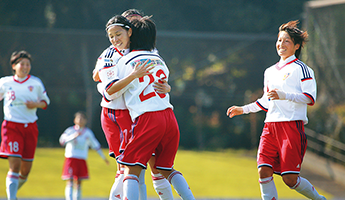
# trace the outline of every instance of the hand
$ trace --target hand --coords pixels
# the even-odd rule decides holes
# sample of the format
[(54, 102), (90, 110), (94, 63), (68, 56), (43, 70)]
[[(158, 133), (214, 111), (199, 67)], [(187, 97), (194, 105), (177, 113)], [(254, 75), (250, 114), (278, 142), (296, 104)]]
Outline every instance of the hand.
[(274, 90), (269, 91), (267, 95), (270, 100), (285, 100), (286, 96), (286, 93), (277, 89), (272, 89)]
[(94, 72), (92, 77), (95, 82), (99, 82), (100, 81), (99, 72), (97, 69), (95, 72)]
[(107, 165), (109, 165), (109, 163), (108, 159), (104, 159)]
[(155, 67), (150, 64), (149, 63), (150, 60), (148, 58), (144, 63), (140, 63), (140, 62), (135, 65), (134, 70), (134, 71), (130, 74), (136, 78), (140, 78), (144, 76), (152, 74), (153, 73), (149, 71)]
[(157, 83), (156, 81), (153, 86), (156, 92), (163, 94), (167, 93), (171, 91), (171, 87), (167, 82), (165, 79), (159, 79)]
[(235, 116), (244, 114), (243, 113), (243, 108), (241, 107), (236, 106), (232, 106), (228, 108), (227, 111), (227, 116), (230, 116), (228, 117), (233, 118)]

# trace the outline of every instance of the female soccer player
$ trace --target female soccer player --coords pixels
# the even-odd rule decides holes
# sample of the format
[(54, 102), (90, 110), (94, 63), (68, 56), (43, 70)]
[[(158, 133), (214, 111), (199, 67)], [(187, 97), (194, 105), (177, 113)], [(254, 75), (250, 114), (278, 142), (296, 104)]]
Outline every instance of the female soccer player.
[(90, 147), (96, 150), (98, 154), (102, 157), (107, 164), (110, 164), (102, 152), (100, 144), (90, 129), (86, 127), (87, 122), (87, 118), (85, 112), (76, 112), (74, 119), (74, 124), (76, 125), (67, 128), (60, 137), (59, 141), (62, 146), (65, 146), (65, 158), (62, 175), (62, 179), (66, 180), (65, 195), (66, 200), (81, 200), (81, 181), (89, 178), (87, 165), (86, 160), (88, 156), (88, 151)]
[[(118, 59), (129, 52), (129, 43), (132, 30), (129, 23), (126, 19), (125, 17), (133, 19), (143, 16), (140, 12), (134, 9), (126, 10), (122, 15), (123, 17), (114, 17), (109, 20), (106, 26), (106, 30), (111, 44), (101, 55), (98, 60), (94, 72), (93, 77), (95, 81), (106, 81), (108, 75), (107, 73), (110, 67), (114, 66)], [(101, 121), (102, 127), (108, 142), (110, 154), (115, 157), (119, 157), (120, 144), (122, 141), (122, 150), (129, 140), (132, 122), (130, 118), (129, 113), (126, 106), (125, 106), (123, 98), (119, 98), (111, 101), (108, 101), (103, 98), (101, 103), (102, 109)], [(169, 183), (155, 168), (151, 167), (154, 188), (161, 199), (173, 199), (171, 188)], [(122, 197), (122, 193), (123, 173), (124, 167), (118, 164), (118, 171), (112, 188), (110, 194), (110, 199), (118, 199), (118, 197)], [(155, 87), (157, 92), (164, 94), (170, 91), (170, 87), (165, 80), (160, 83), (156, 82)], [(140, 183), (141, 199), (146, 199), (146, 187), (144, 179), (145, 172), (144, 170), (140, 177)], [(100, 93), (103, 94), (103, 83), (99, 83), (98, 88)], [(150, 161), (150, 166), (154, 166), (154, 156)], [(99, 76), (100, 72), (105, 75), (103, 78)], [(126, 26), (120, 26), (117, 24), (125, 24), (128, 23)]]
[(142, 170), (147, 167), (147, 163), (151, 157), (153, 151), (156, 153), (156, 159), (155, 166), (164, 177), (168, 179), (175, 189), (183, 199), (195, 199), (186, 181), (180, 172), (173, 169), (174, 160), (179, 144), (179, 128), (169, 100), (169, 94), (158, 94), (152, 85), (153, 82), (163, 79), (168, 80), (169, 75), (169, 71), (164, 61), (157, 53), (151, 51), (155, 48), (156, 34), (156, 27), (152, 20), (148, 17), (142, 17), (144, 18), (132, 20), (133, 28), (130, 44), (131, 52), (125, 56), (121, 58), (112, 72), (112, 77), (107, 80), (107, 85), (104, 94), (106, 99), (112, 99), (118, 97), (122, 92), (127, 107), (130, 113), (133, 123), (131, 139), (118, 159), (118, 162), (126, 166), (126, 172), (124, 180), (124, 198), (130, 200), (138, 199), (138, 178)]
[(29, 74), (31, 69), (31, 55), (25, 51), (21, 51), (17, 52), (13, 52), (10, 59), (10, 63), (14, 73), (14, 76), (7, 76), (0, 79), (0, 100), (4, 99), (4, 120), (2, 124), (1, 131), (2, 140), (0, 150), (0, 158), (7, 158), (9, 163), (9, 170), (6, 179), (6, 189), (8, 200), (16, 199), (17, 190), (25, 183), (31, 169), (38, 138), (38, 130), (36, 122), (38, 118), (36, 114), (37, 108), (46, 109), (50, 101), (46, 93), (45, 88), (40, 79)]
[(285, 184), (310, 199), (317, 200), (326, 199), (318, 193), (308, 180), (299, 176), (302, 162), (307, 146), (307, 141), (303, 126), (308, 122), (307, 115), (307, 106), (315, 104), (316, 96), (316, 83), (313, 70), (298, 59), (301, 49), (306, 41), (308, 36), (307, 32), (304, 32), (297, 28), (298, 21), (291, 21), (280, 26), (276, 46), (277, 53), (280, 57), (280, 61), (276, 64), (266, 69), (264, 76), (264, 93), (262, 97), (255, 102), (241, 107), (235, 106), (228, 107), (227, 115), (231, 118), (237, 115), (252, 113), (262, 110), (267, 112), (264, 126), (259, 145), (257, 162), (258, 166), (259, 180), (262, 198), (266, 200), (278, 199), (277, 192), (273, 179), (273, 173), (281, 175)]

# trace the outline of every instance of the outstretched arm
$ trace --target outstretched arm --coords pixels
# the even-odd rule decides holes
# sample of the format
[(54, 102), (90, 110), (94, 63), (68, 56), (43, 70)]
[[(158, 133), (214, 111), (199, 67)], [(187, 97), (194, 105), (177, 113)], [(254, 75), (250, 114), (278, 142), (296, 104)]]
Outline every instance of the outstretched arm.
[(103, 153), (101, 148), (97, 149), (96, 151), (102, 158), (106, 163), (108, 166), (109, 164), (108, 158), (107, 160), (105, 156)]
[(243, 108), (238, 106), (232, 106), (228, 108), (227, 111), (227, 116), (229, 116), (231, 118), (235, 117), (233, 116), (242, 115), (243, 113)]

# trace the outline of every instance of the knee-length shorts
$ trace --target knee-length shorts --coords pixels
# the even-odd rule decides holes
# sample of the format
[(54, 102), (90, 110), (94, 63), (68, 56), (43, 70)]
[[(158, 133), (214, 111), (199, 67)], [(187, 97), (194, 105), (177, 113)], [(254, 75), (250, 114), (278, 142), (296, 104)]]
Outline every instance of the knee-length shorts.
[(267, 166), (273, 169), (274, 173), (282, 175), (290, 173), (300, 174), (301, 166), (306, 151), (307, 145), (307, 139), (305, 134), (303, 121), (290, 121), (288, 122), (269, 122), (265, 123), (262, 134), (260, 140), (257, 158), (257, 162), (258, 168), (263, 166)]

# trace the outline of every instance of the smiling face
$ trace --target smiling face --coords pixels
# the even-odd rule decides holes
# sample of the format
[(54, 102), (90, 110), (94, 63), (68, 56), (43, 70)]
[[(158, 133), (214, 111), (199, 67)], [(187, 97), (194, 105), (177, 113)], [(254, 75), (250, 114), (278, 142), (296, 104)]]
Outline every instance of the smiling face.
[(109, 40), (112, 44), (115, 47), (120, 50), (127, 49), (130, 47), (130, 37), (132, 33), (132, 29), (126, 30), (128, 29), (124, 29), (122, 26), (112, 26), (114, 27), (110, 27), (107, 31)]
[(284, 60), (291, 56), (295, 54), (296, 50), (299, 49), (300, 45), (298, 44), (295, 45), (293, 41), (289, 35), (286, 31), (280, 31), (278, 37), (276, 44), (276, 49), (279, 56)]
[(19, 62), (12, 65), (12, 68), (15, 72), (15, 76), (16, 75), (20, 78), (24, 78), (29, 74), (31, 69), (31, 65), (30, 60), (26, 58), (22, 58)]

